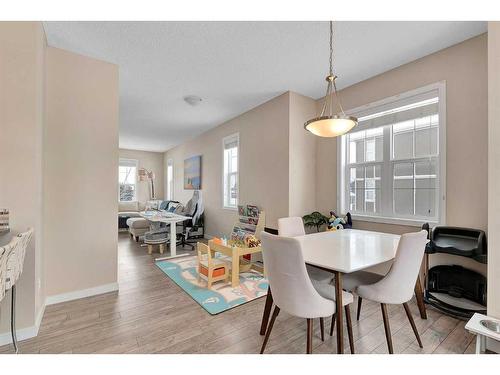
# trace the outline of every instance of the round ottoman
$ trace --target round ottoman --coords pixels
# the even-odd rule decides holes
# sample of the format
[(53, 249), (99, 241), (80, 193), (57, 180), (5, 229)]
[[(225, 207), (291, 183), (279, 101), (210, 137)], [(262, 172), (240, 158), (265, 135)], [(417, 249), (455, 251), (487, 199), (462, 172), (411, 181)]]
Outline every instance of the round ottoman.
[(153, 249), (153, 245), (159, 245), (159, 250), (161, 254), (163, 254), (165, 246), (168, 240), (169, 231), (164, 228), (158, 230), (146, 232), (144, 235), (144, 243), (148, 245), (148, 253), (151, 254)]

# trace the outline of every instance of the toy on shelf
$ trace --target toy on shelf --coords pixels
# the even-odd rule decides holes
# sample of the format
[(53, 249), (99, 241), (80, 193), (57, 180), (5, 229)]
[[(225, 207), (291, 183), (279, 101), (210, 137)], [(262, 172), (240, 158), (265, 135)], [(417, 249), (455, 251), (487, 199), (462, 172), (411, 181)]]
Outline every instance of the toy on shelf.
[(338, 215), (333, 211), (330, 211), (330, 218), (328, 219), (328, 223), (327, 230), (330, 231), (338, 230), (343, 229), (347, 229), (352, 228), (352, 221), (351, 214), (348, 212), (344, 217), (340, 216), (336, 216)]

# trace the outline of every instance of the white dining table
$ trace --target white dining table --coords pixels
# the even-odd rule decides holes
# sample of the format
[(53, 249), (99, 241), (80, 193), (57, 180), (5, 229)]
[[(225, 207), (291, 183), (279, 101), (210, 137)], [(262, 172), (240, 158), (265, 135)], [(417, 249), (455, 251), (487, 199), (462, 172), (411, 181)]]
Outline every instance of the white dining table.
[[(342, 289), (342, 275), (362, 270), (393, 260), (395, 257), (400, 237), (399, 235), (352, 229), (343, 229), (345, 230), (330, 231), (304, 235), (295, 238), (301, 242), (304, 261), (308, 264), (333, 273), (335, 277), (335, 287), (337, 347), (338, 353), (344, 353)], [(417, 280), (415, 291), (419, 308), (422, 318), (426, 318), (425, 308), (421, 288), (420, 280)], [(270, 292), (266, 304), (261, 329), (261, 335), (267, 325), (266, 310), (271, 307), (268, 303), (272, 304), (272, 297)]]
[(176, 252), (176, 225), (177, 223), (193, 218), (186, 216), (180, 215), (164, 211), (155, 211), (143, 211), (138, 214), (142, 217), (152, 223), (159, 223), (161, 222), (170, 225), (170, 256), (166, 257), (158, 258), (155, 260), (161, 260), (173, 258), (178, 256)]

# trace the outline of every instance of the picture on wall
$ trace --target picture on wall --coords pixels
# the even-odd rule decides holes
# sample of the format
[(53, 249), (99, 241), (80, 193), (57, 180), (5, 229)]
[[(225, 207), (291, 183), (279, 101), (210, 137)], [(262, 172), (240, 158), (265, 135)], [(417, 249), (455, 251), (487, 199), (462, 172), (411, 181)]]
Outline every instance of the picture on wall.
[(191, 190), (197, 190), (201, 189), (201, 155), (197, 155), (184, 160), (184, 189)]

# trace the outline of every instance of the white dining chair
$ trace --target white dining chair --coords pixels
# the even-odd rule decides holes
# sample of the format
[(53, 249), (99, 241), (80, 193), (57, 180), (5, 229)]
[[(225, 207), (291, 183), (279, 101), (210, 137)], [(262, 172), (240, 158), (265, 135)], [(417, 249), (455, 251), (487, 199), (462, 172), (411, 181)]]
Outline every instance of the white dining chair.
[(396, 255), (392, 266), (387, 275), (377, 282), (370, 285), (361, 285), (356, 288), (356, 292), (359, 297), (373, 301), (381, 304), (381, 308), (389, 353), (393, 355), (393, 348), (389, 322), (386, 304), (403, 304), (406, 314), (419, 345), (422, 349), (423, 346), (409, 307), (407, 303), (413, 297), (415, 284), (419, 273), (427, 240), (427, 232), (423, 230), (419, 232), (403, 234), (400, 238)]
[(18, 346), (16, 334), (16, 326), (15, 322), (16, 314), (16, 284), (22, 274), (25, 256), (27, 247), (33, 235), (33, 229), (29, 228), (26, 232), (21, 233), (14, 237), (9, 244), (10, 248), (10, 251), (7, 258), (6, 277), (5, 290), (11, 290), (11, 334), (15, 352), (18, 353)]
[(336, 308), (335, 302), (331, 299), (323, 297), (315, 288), (307, 272), (302, 254), (301, 242), (292, 237), (277, 236), (262, 231), (261, 236), (263, 258), (269, 283), (272, 290), (275, 305), (260, 352), (263, 353), (269, 339), (274, 324), (279, 312), (283, 310), (290, 314), (307, 320), (307, 354), (312, 353), (312, 337), (313, 319), (327, 317), (334, 315)]
[[(343, 289), (351, 293), (355, 293), (357, 287), (361, 285), (366, 285), (373, 284), (383, 279), (385, 275), (380, 274), (368, 271), (358, 271), (343, 275), (342, 281), (342, 285)], [(357, 302), (356, 321), (357, 319), (359, 322), (361, 310), (362, 304), (362, 297), (358, 296)]]
[[(278, 219), (278, 233), (280, 236), (291, 237), (295, 237), (305, 235), (305, 229), (303, 223), (303, 219), (300, 217), (287, 217)], [(318, 268), (310, 265), (306, 265), (307, 271), (312, 280), (320, 282), (330, 283), (333, 278), (332, 273)]]
[[(334, 285), (331, 281), (334, 279), (332, 273), (313, 266), (306, 264), (306, 270), (316, 290), (324, 297), (330, 299), (335, 300)], [(303, 223), (303, 219), (300, 217), (287, 217), (278, 219), (278, 232), (279, 236), (294, 237), (305, 235), (305, 229)], [(346, 315), (346, 321), (351, 322), (350, 305), (353, 301), (353, 297), (352, 294), (343, 292), (343, 303)], [(320, 317), (320, 332), (322, 341), (324, 341), (324, 319)], [(332, 317), (330, 332), (330, 336), (332, 336), (335, 322), (335, 316)], [(350, 329), (351, 325), (348, 323), (348, 328), (350, 339), (350, 343), (352, 343), (352, 333)], [(351, 353), (354, 353), (354, 349), (353, 344), (351, 344)]]

